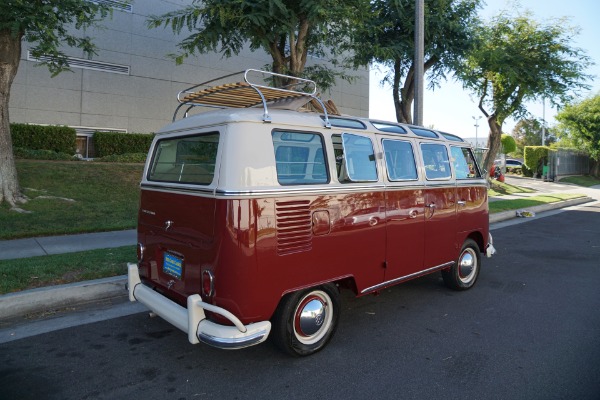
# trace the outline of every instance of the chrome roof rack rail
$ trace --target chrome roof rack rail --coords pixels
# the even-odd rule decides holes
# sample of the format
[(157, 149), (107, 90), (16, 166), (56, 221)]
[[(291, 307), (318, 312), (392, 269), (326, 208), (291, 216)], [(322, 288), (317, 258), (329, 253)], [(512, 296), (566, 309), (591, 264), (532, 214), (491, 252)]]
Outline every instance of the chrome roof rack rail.
[[(282, 108), (297, 109), (314, 100), (323, 111), (325, 127), (332, 128), (328, 116), (328, 105), (324, 104), (318, 95), (316, 83), (311, 80), (265, 71), (253, 69), (246, 70), (234, 73), (195, 85), (179, 92), (177, 98), (180, 104), (176, 109), (173, 116), (174, 122), (181, 107), (187, 106), (185, 117), (192, 108), (197, 106), (219, 108), (248, 108), (262, 105), (264, 111), (263, 116), (263, 122), (272, 122), (269, 113), (268, 104)], [(252, 74), (262, 76), (263, 81), (278, 77), (291, 80), (293, 83), (283, 88), (275, 87), (250, 80)], [(232, 83), (197, 90), (198, 88), (209, 84), (242, 73), (244, 74), (244, 82)]]

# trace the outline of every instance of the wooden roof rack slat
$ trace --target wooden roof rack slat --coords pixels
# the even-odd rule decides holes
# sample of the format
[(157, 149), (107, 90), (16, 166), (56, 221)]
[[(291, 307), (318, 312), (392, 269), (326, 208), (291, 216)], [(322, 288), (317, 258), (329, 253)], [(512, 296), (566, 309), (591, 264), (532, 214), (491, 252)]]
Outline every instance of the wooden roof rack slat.
[[(300, 105), (309, 103), (311, 108), (324, 114), (325, 127), (331, 127), (327, 114), (339, 114), (333, 102), (329, 101), (325, 105), (316, 93), (316, 83), (310, 80), (253, 69), (243, 71), (228, 75), (199, 84), (179, 92), (177, 97), (180, 104), (176, 109), (173, 118), (174, 122), (180, 108), (187, 105), (186, 115), (189, 110), (196, 106), (227, 108), (247, 108), (262, 105), (264, 110), (263, 121), (267, 123), (271, 121), (268, 111), (268, 105), (289, 104), (300, 102)], [(300, 86), (309, 91), (294, 90), (287, 88), (278, 88), (250, 82), (249, 77), (250, 73), (262, 75), (263, 79), (268, 78), (281, 77), (295, 81), (294, 87)], [(230, 83), (198, 90), (198, 88), (219, 80), (233, 76), (244, 73), (244, 82)], [(305, 98), (305, 102), (300, 101)]]

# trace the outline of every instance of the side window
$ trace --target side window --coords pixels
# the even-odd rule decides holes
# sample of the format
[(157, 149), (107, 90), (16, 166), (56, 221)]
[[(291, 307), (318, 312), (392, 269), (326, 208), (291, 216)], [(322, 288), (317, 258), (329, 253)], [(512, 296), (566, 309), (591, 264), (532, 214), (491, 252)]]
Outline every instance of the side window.
[(438, 144), (430, 144), (422, 143), (421, 148), (422, 154), (427, 180), (445, 180), (450, 179), (451, 175), (449, 158), (446, 146)]
[(410, 180), (414, 180), (418, 179), (417, 171), (415, 163), (412, 145), (410, 142), (395, 140), (388, 140), (386, 139), (382, 141), (384, 150), (389, 181)]
[(352, 134), (344, 133), (341, 135), (332, 135), (332, 139), (334, 147), (336, 160), (336, 167), (339, 181), (343, 183), (356, 182), (370, 182), (377, 181), (377, 171), (374, 151), (372, 142), (368, 137)]
[(473, 155), (469, 148), (452, 146), (451, 151), (452, 159), (456, 177), (458, 179), (466, 179), (481, 178), (481, 175), (479, 171)]
[(148, 180), (158, 182), (183, 183), (207, 185), (212, 182), (214, 175), (216, 158), (219, 140), (219, 133), (215, 133), (162, 139), (157, 142), (148, 175)]
[(328, 183), (327, 169), (325, 163), (323, 140), (321, 136), (313, 133), (274, 131), (272, 137), (274, 147), (276, 163), (276, 169), (279, 183), (283, 185), (298, 184), (309, 184)]

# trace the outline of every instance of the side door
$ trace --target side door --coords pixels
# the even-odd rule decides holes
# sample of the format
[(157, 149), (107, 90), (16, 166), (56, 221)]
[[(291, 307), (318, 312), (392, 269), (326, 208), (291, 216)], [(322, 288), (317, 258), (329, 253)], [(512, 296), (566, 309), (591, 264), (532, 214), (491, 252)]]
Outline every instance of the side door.
[(451, 146), (451, 152), (456, 181), (457, 233), (460, 236), (456, 239), (460, 242), (464, 241), (465, 235), (476, 230), (486, 234), (489, 219), (488, 214), (487, 189), (486, 180), (482, 175), (475, 160), (475, 158), (470, 148), (458, 146)]
[(332, 134), (332, 140), (335, 154), (336, 174), (341, 187), (329, 211), (334, 214), (332, 229), (332, 233), (336, 240), (331, 250), (336, 255), (336, 262), (344, 266), (348, 273), (354, 276), (359, 290), (380, 284), (384, 276), (386, 246), (385, 215), (385, 190), (378, 169), (378, 165), (373, 141), (369, 136), (352, 133)]
[(421, 142), (420, 147), (426, 181), (425, 190), (425, 225), (424, 262), (424, 269), (441, 267), (455, 260), (458, 252), (456, 241), (456, 187), (452, 177), (448, 150), (445, 144), (439, 143), (429, 143)]
[(399, 281), (421, 271), (423, 267), (425, 229), (424, 222), (425, 215), (424, 210), (425, 201), (423, 186), (418, 173), (413, 142), (408, 140), (386, 138), (381, 140), (387, 173), (386, 199), (386, 222), (387, 264), (385, 272), (385, 281)]

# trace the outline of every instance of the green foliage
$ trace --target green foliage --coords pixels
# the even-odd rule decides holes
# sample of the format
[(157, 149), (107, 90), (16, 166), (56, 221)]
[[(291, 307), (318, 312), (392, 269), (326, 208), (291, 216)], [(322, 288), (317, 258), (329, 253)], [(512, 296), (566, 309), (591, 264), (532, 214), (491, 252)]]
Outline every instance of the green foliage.
[[(273, 58), (272, 72), (308, 78), (318, 78), (323, 75), (323, 68), (330, 69), (324, 65), (315, 71), (305, 70), (308, 54), (336, 64), (336, 54), (340, 54), (351, 47), (350, 34), (357, 28), (368, 13), (368, 0), (266, 0), (250, 2), (237, 0), (194, 0), (191, 5), (169, 13), (149, 17), (148, 24), (150, 28), (169, 27), (177, 34), (184, 32), (191, 33), (178, 44), (179, 53), (172, 55), (178, 64), (190, 56), (215, 50), (227, 57), (238, 54), (247, 43), (252, 50), (262, 49)], [(330, 80), (320, 80), (316, 82), (325, 90), (330, 84), (331, 74), (324, 74)], [(279, 79), (275, 84), (279, 86), (290, 83)], [(309, 72), (316, 72), (315, 76), (307, 76)]]
[(21, 159), (46, 160), (76, 161), (79, 160), (74, 155), (58, 152), (51, 150), (36, 150), (14, 147), (14, 154), (16, 158)]
[(154, 137), (154, 134), (132, 133), (102, 132), (94, 132), (94, 144), (97, 156), (101, 158), (108, 156), (119, 155), (130, 153), (142, 153), (147, 154)]
[(487, 23), (478, 28), (474, 33), (477, 44), (456, 73), (464, 86), (472, 91), (479, 99), (479, 108), (486, 117), (490, 128), (489, 150), (483, 164), (489, 167), (501, 145), (502, 125), (507, 118), (525, 118), (528, 114), (525, 104), (529, 101), (534, 101), (544, 98), (549, 99), (552, 105), (560, 105), (569, 101), (577, 90), (589, 87), (585, 82), (591, 77), (583, 72), (591, 64), (591, 60), (582, 49), (573, 46), (575, 36), (578, 32), (577, 28), (570, 27), (566, 19), (551, 20), (546, 23), (535, 22), (530, 13), (521, 13), (502, 12)]
[(515, 140), (511, 135), (503, 134), (502, 133), (501, 140), (503, 152), (504, 154), (513, 153), (516, 149), (516, 144)]
[(51, 150), (55, 152), (60, 152), (70, 154), (74, 154), (76, 147), (76, 131), (72, 128), (64, 126), (47, 126), (24, 124), (11, 124), (11, 130), (12, 134), (13, 146), (33, 150)]
[(127, 154), (110, 155), (99, 158), (95, 158), (94, 161), (105, 162), (131, 163), (145, 163), (147, 157), (147, 153), (125, 153)]
[(29, 42), (29, 49), (34, 57), (50, 56), (44, 63), (54, 75), (69, 69), (67, 59), (63, 51), (65, 46), (80, 48), (89, 57), (95, 54), (95, 47), (90, 37), (76, 34), (94, 25), (99, 19), (103, 19), (111, 13), (111, 5), (82, 0), (47, 0), (41, 1), (7, 0), (0, 2), (0, 31), (8, 31), (15, 40)]
[(526, 146), (524, 150), (524, 163), (528, 170), (541, 176), (543, 165), (547, 164), (548, 157), (549, 147), (545, 146)]
[[(389, 71), (381, 82), (392, 86), (398, 121), (412, 123), (411, 106), (413, 100), (414, 70), (415, 1), (375, 0), (371, 3), (371, 11), (369, 16), (358, 28), (354, 39), (356, 43), (354, 65), (365, 65), (374, 61), (384, 65)], [(424, 67), (431, 87), (438, 86), (440, 81), (456, 68), (456, 64), (467, 55), (474, 44), (473, 31), (478, 22), (477, 11), (480, 7), (481, 0), (432, 0), (425, 2), (424, 15)]]
[(460, 76), (467, 87), (475, 92), (484, 106), (488, 106), (501, 125), (508, 116), (525, 117), (527, 113), (524, 102), (547, 98), (554, 106), (572, 100), (574, 90), (589, 87), (585, 82), (590, 77), (583, 72), (592, 62), (583, 50), (572, 46), (577, 29), (570, 27), (565, 19), (552, 20), (545, 24), (535, 21), (529, 13), (513, 15), (507, 12), (503, 12), (476, 31), (478, 44), (469, 56), (460, 72)]
[(578, 148), (587, 152), (593, 160), (600, 161), (600, 93), (592, 97), (575, 104), (569, 105), (564, 108), (557, 114), (556, 119), (560, 122), (559, 133), (561, 140), (565, 139)]

